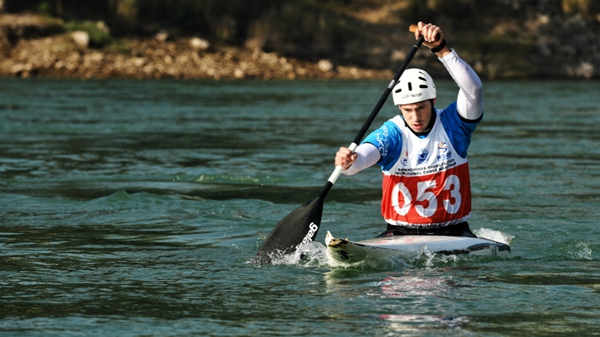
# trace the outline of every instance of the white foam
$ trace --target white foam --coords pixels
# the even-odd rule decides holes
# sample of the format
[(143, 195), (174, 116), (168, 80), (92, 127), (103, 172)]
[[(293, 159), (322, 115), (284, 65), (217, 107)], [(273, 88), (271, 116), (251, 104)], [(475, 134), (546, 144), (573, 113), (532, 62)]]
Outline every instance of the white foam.
[(590, 243), (586, 241), (580, 241), (575, 244), (575, 245), (574, 249), (568, 253), (569, 257), (579, 260), (582, 259), (588, 260), (592, 260), (593, 254), (593, 252), (590, 246)]
[(514, 236), (509, 234), (504, 233), (500, 231), (495, 230), (486, 228), (480, 228), (473, 231), (475, 235), (481, 238), (492, 240), (498, 242), (504, 243), (510, 245), (511, 242), (514, 238)]

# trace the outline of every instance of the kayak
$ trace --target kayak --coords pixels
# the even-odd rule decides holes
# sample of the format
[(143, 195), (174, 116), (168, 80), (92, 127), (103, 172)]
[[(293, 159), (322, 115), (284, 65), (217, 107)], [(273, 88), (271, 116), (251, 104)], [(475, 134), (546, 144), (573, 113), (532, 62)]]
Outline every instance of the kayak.
[(374, 260), (396, 258), (417, 258), (420, 254), (427, 252), (444, 255), (469, 255), (499, 257), (510, 257), (511, 248), (508, 244), (483, 238), (478, 238), (454, 236), (420, 235), (404, 235), (383, 237), (354, 242), (347, 239), (334, 238), (328, 230), (325, 240), (329, 259), (341, 263), (355, 263), (367, 260)]

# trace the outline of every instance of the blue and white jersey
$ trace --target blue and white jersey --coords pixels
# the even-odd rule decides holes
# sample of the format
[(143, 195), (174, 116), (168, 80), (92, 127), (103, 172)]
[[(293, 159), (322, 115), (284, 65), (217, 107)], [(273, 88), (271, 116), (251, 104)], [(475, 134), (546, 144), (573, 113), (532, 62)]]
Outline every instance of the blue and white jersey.
[[(464, 119), (460, 117), (457, 109), (456, 101), (444, 109), (436, 109), (437, 116), (436, 121), (441, 123), (449, 138), (452, 145), (460, 157), (466, 158), (472, 135), (481, 119), (473, 121)], [(384, 171), (390, 170), (400, 158), (403, 147), (403, 141), (402, 132), (396, 123), (391, 120), (387, 120), (381, 127), (374, 131), (364, 139), (362, 143), (369, 143), (375, 146), (379, 150), (381, 157), (378, 163)]]

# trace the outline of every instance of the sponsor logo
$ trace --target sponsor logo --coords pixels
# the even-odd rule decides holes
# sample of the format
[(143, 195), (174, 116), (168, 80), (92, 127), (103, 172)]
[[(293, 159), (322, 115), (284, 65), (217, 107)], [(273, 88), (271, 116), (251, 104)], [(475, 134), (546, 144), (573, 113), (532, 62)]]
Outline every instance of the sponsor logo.
[(439, 142), (438, 143), (438, 148), (440, 151), (440, 153), (446, 153), (448, 150), (448, 146), (445, 142), (441, 141)]
[(312, 237), (315, 235), (319, 228), (314, 222), (311, 222), (309, 226), (309, 231), (306, 235), (301, 243), (302, 244), (308, 243), (313, 241)]
[(408, 151), (409, 150), (405, 150), (405, 151), (401, 153), (400, 159), (401, 163), (403, 166), (407, 166), (408, 162), (408, 156), (409, 158)]
[(452, 157), (452, 153), (449, 149), (449, 148), (448, 144), (442, 141), (441, 141), (437, 143), (438, 150), (440, 154), (437, 158), (438, 159), (448, 159)]
[(425, 162), (429, 156), (429, 150), (428, 152), (427, 148), (424, 148), (419, 151), (418, 156), (417, 164), (421, 164)]
[(389, 144), (388, 140), (389, 136), (389, 131), (387, 127), (383, 125), (382, 130), (383, 131), (379, 133), (376, 133), (376, 135), (377, 147), (380, 152), (382, 157), (386, 157), (388, 154), (388, 150)]
[(402, 96), (401, 99), (406, 99), (410, 97), (411, 98), (415, 98), (423, 96), (423, 93), (416, 93), (412, 94), (407, 94)]

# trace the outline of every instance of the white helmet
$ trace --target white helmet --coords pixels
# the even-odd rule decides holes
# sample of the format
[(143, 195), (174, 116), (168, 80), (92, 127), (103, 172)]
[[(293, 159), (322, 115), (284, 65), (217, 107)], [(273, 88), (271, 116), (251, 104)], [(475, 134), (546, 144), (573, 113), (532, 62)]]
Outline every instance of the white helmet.
[(405, 70), (398, 82), (394, 87), (392, 92), (393, 94), (393, 100), (395, 105), (410, 104), (436, 98), (436, 87), (430, 75), (423, 70), (414, 68)]

